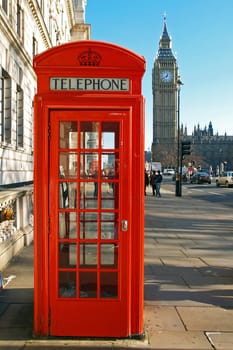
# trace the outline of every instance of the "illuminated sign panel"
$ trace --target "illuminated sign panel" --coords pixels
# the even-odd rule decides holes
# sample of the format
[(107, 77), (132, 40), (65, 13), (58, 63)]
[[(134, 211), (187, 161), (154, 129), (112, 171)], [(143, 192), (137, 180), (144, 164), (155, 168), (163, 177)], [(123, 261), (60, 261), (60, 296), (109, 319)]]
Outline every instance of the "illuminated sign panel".
[(95, 78), (73, 77), (50, 77), (50, 90), (60, 90), (65, 91), (63, 90), (70, 91), (74, 90), (77, 91), (110, 91), (129, 92), (129, 79), (125, 78)]

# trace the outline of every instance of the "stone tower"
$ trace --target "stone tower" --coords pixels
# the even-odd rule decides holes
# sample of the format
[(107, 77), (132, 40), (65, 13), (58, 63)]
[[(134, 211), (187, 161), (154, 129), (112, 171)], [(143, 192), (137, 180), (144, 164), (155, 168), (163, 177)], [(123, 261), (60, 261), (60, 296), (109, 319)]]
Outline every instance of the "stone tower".
[(164, 17), (163, 31), (159, 43), (159, 47), (152, 72), (153, 107), (153, 135), (152, 152), (154, 161), (161, 161), (167, 163), (167, 165), (174, 163), (175, 152), (175, 148), (177, 136), (177, 91), (178, 69), (177, 62), (172, 50), (171, 39), (167, 30), (166, 17)]

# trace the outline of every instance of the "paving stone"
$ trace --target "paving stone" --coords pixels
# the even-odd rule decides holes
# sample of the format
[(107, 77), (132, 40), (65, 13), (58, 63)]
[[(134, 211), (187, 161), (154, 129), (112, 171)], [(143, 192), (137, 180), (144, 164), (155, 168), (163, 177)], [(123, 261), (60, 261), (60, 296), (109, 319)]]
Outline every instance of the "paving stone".
[(205, 276), (192, 274), (184, 276), (183, 277), (187, 285), (191, 288), (209, 289), (215, 290), (216, 289), (232, 289), (233, 291), (233, 277), (229, 277), (209, 276)]
[(25, 348), (24, 345), (25, 342), (22, 339), (21, 342), (18, 338), (18, 340), (14, 340), (10, 339), (12, 340), (0, 340), (0, 349), (5, 350), (21, 350)]
[(213, 350), (212, 346), (206, 337), (204, 333), (200, 332), (191, 332), (183, 331), (185, 332), (164, 331), (159, 332), (155, 332), (149, 339), (152, 349), (160, 349), (158, 350), (166, 349), (173, 350), (177, 349), (182, 350)]
[(197, 258), (182, 258), (166, 257), (162, 257), (161, 259), (163, 263), (167, 266), (168, 265), (186, 267), (206, 267), (207, 265), (201, 259)]
[(226, 258), (225, 254), (224, 254), (219, 257), (215, 257), (213, 258), (209, 257), (205, 257), (204, 256), (203, 261), (210, 266), (219, 267), (233, 268), (233, 256)]
[(187, 330), (192, 331), (220, 331), (229, 332), (233, 331), (233, 310), (230, 310), (217, 307), (177, 307), (177, 310)]
[(33, 305), (31, 304), (10, 304), (4, 314), (4, 315), (5, 316), (0, 318), (0, 330), (9, 327), (13, 327), (18, 328), (16, 327), (22, 328), (27, 327), (31, 327), (33, 322)]
[(184, 331), (185, 329), (183, 324), (177, 312), (175, 307), (164, 307), (149, 305), (145, 305), (145, 326), (149, 335), (155, 331), (166, 330), (180, 331)]
[(154, 256), (155, 258), (162, 257), (183, 257), (185, 258), (186, 256), (182, 250), (182, 248), (172, 249), (168, 247), (167, 248), (163, 247), (164, 248), (159, 247), (161, 248), (154, 249)]
[(206, 335), (211, 343), (214, 347), (214, 349), (219, 350), (232, 350), (233, 348), (233, 334), (232, 332), (226, 333), (228, 332), (207, 332)]

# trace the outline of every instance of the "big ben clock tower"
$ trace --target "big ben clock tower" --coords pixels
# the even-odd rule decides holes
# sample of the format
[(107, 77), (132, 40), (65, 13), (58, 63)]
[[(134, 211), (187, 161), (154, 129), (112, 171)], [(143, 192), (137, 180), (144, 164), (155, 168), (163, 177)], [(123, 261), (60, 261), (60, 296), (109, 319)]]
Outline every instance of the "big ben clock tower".
[(171, 48), (171, 39), (168, 33), (166, 23), (166, 17), (164, 17), (164, 23), (162, 35), (159, 42), (159, 49), (154, 64), (152, 75), (153, 103), (153, 134), (152, 153), (154, 161), (161, 161), (163, 166), (175, 165), (175, 151), (177, 136), (177, 91), (178, 69), (177, 62)]

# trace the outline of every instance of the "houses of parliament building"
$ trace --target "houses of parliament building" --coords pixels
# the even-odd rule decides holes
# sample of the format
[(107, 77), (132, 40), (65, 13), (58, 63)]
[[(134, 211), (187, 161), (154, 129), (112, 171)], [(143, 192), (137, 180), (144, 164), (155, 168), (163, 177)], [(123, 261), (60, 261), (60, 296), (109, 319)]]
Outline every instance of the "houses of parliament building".
[[(191, 141), (191, 154), (185, 157), (182, 164), (186, 165), (189, 163), (195, 164), (195, 166), (205, 168), (210, 167), (214, 170), (223, 168), (223, 163), (226, 169), (233, 169), (233, 136), (223, 135), (214, 132), (214, 127), (210, 121), (208, 126), (201, 127), (199, 124), (195, 126), (191, 135), (188, 135), (186, 127), (179, 123), (179, 98), (181, 83), (179, 76), (177, 61), (173, 53), (171, 45), (171, 39), (167, 31), (166, 18), (164, 20), (163, 31), (159, 43), (159, 48), (156, 56), (152, 73), (153, 107), (153, 139), (151, 152), (147, 152), (146, 160), (149, 161), (161, 162), (163, 167), (176, 167), (177, 163), (177, 158), (178, 136), (180, 141)], [(178, 128), (180, 129), (178, 134)]]

